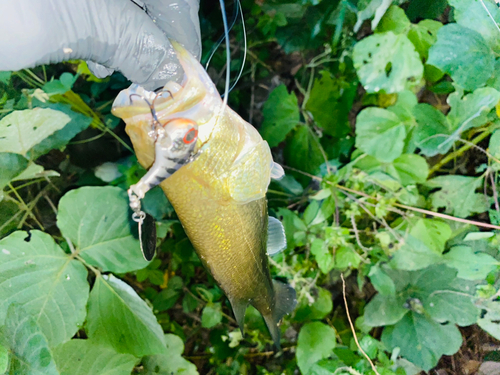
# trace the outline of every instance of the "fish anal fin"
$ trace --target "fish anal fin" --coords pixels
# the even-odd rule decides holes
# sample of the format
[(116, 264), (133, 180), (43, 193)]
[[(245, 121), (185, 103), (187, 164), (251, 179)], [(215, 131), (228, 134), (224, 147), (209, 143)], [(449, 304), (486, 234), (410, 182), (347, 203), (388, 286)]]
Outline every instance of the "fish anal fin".
[(273, 280), (273, 284), (275, 295), (275, 304), (271, 315), (263, 315), (265, 321), (277, 349), (280, 349), (280, 332), (279, 325), (282, 318), (287, 314), (291, 313), (295, 309), (297, 302), (295, 289), (288, 284)]
[(268, 219), (268, 227), (267, 250), (267, 254), (271, 256), (280, 252), (286, 249), (287, 245), (285, 232), (284, 228), (282, 224), (279, 220), (275, 218), (270, 216)]
[(247, 308), (249, 304), (249, 301), (245, 300), (230, 299), (230, 301), (234, 315), (242, 334), (244, 333), (244, 327), (245, 313)]

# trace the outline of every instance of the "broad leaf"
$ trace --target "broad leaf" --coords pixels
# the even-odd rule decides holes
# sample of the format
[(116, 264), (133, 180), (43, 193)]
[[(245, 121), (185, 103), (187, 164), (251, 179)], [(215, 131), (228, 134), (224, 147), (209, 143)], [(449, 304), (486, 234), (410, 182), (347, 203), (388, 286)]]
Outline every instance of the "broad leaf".
[(149, 374), (168, 375), (174, 374), (193, 375), (199, 375), (195, 365), (184, 359), (182, 356), (184, 349), (184, 344), (181, 338), (172, 334), (165, 334), (166, 347), (163, 353), (151, 356), (148, 356), (143, 359), (144, 370)]
[(0, 332), (0, 343), (9, 349), (11, 355), (9, 368), (6, 374), (11, 375), (25, 374), (36, 375), (59, 375), (50, 350), (47, 340), (33, 317), (17, 304), (11, 304), (7, 311), (5, 325)]
[(0, 191), (16, 176), (26, 169), (28, 165), (28, 160), (22, 156), (18, 154), (14, 153), (5, 153), (1, 152), (0, 155)]
[(52, 110), (55, 110), (65, 114), (69, 117), (70, 121), (61, 129), (56, 131), (52, 134), (33, 147), (30, 153), (30, 158), (35, 159), (53, 149), (63, 149), (72, 138), (85, 129), (91, 124), (92, 118), (71, 110), (71, 106), (59, 103), (54, 104), (52, 103), (47, 104), (43, 103), (41, 107), (46, 107)]
[(334, 266), (334, 260), (332, 252), (328, 247), (324, 240), (320, 239), (315, 239), (311, 245), (311, 252), (314, 256), (320, 270), (325, 274), (332, 270)]
[(129, 353), (137, 357), (161, 353), (165, 348), (165, 344), (163, 331), (151, 309), (136, 293), (130, 286), (112, 275), (102, 275), (97, 278), (90, 295), (88, 306), (87, 329), (88, 337), (96, 343), (113, 347), (118, 353)]
[[(314, 173), (325, 160), (322, 154), (319, 144), (319, 140), (312, 134), (312, 130), (305, 126), (300, 126), (295, 131), (291, 139), (288, 141), (284, 152), (287, 165), (309, 173)], [(308, 180), (302, 175), (296, 175), (296, 178), (300, 181)]]
[(419, 183), (424, 183), (427, 179), (429, 171), (426, 160), (421, 156), (413, 154), (404, 154), (393, 161), (392, 165), (393, 169), (389, 169), (389, 174), (398, 179), (403, 186), (412, 185)]
[[(424, 268), (440, 260), (441, 258), (441, 254), (428, 247), (423, 241), (409, 234), (404, 237), (400, 248), (394, 253), (393, 257), (389, 263), (390, 266), (401, 270), (416, 270)], [(404, 231), (399, 233), (404, 236)]]
[(412, 312), (404, 317), (396, 325), (390, 326), (385, 328), (382, 335), (382, 341), (388, 348), (393, 349), (399, 346), (401, 355), (416, 365), (427, 371), (434, 367), (443, 354), (452, 355), (458, 351), (462, 343), (462, 337), (459, 331), (455, 325), (451, 324), (442, 325), (433, 321), (418, 313)]
[(312, 366), (317, 362), (332, 355), (332, 352), (336, 345), (336, 334), (333, 328), (325, 324), (318, 322), (304, 324), (299, 333), (296, 352), (297, 363), (299, 368), (303, 374), (307, 374)]
[(54, 241), (49, 235), (38, 231), (25, 232), (17, 231), (0, 241), (0, 326), (4, 321), (8, 306), (12, 303), (20, 304), (29, 314), (33, 316), (51, 346), (67, 341), (77, 332), (85, 319), (86, 313), (85, 309), (89, 293), (89, 286), (87, 280), (87, 272), (81, 263), (69, 257)]
[(447, 223), (433, 219), (420, 219), (411, 227), (410, 234), (414, 237), (420, 239), (426, 246), (437, 253), (443, 253), (446, 242), (452, 235), (452, 231), (450, 227)]
[(97, 345), (90, 340), (74, 339), (63, 344), (54, 349), (54, 358), (58, 369), (61, 375), (130, 375), (138, 359), (130, 354), (119, 354), (109, 347)]
[(320, 287), (318, 287), (312, 291), (315, 299), (313, 303), (309, 303), (309, 301), (305, 299), (301, 299), (301, 304), (299, 304), (294, 313), (294, 320), (299, 322), (303, 322), (307, 320), (321, 320), (331, 312), (333, 308), (333, 301), (331, 293), (327, 290)]
[(207, 328), (211, 328), (219, 324), (222, 320), (222, 307), (220, 302), (215, 303), (209, 303), (204, 307), (201, 318), (202, 327)]
[(264, 119), (260, 131), (264, 139), (268, 142), (270, 147), (274, 147), (284, 140), (287, 134), (296, 126), (300, 119), (297, 99), (294, 93), (288, 94), (287, 90), (285, 85), (280, 85), (272, 91), (268, 99), (264, 105), (263, 111)]
[(357, 32), (361, 26), (364, 21), (373, 17), (371, 24), (371, 28), (375, 29), (383, 16), (392, 3), (392, 0), (373, 0), (368, 2), (365, 2), (366, 6), (365, 8), (357, 12), (357, 19), (356, 23), (354, 27), (354, 31)]
[(309, 97), (306, 105), (306, 109), (311, 112), (316, 123), (323, 129), (325, 133), (335, 137), (342, 137), (349, 133), (350, 129), (348, 116), (356, 93), (357, 85), (355, 84), (346, 82), (340, 79), (334, 80), (329, 72), (325, 71), (321, 71), (321, 78), (315, 80)]
[(452, 126), (442, 112), (427, 103), (422, 103), (414, 107), (413, 111), (417, 124), (418, 124), (413, 133), (413, 137), (415, 144), (425, 156), (433, 156), (446, 153), (452, 146), (453, 142), (444, 143), (450, 137), (453, 132)]
[(468, 28), (453, 23), (443, 26), (438, 32), (438, 41), (430, 48), (428, 64), (433, 65), (437, 67), (451, 76), (455, 82), (466, 89), (471, 91), (483, 85), (490, 77), (493, 72), (495, 59), (494, 53), (479, 33)]
[(365, 306), (364, 317), (364, 322), (369, 326), (383, 326), (395, 324), (401, 320), (409, 311), (409, 309), (405, 307), (405, 297), (401, 295), (394, 296), (378, 294)]
[(449, 267), (453, 267), (458, 270), (458, 277), (468, 280), (482, 280), (491, 272), (497, 269), (500, 264), (497, 260), (488, 254), (479, 252), (475, 254), (471, 247), (465, 246), (456, 246), (443, 256), (445, 262)]
[(387, 11), (382, 18), (375, 31), (379, 33), (391, 31), (397, 34), (407, 33), (410, 28), (411, 23), (404, 11), (404, 10), (397, 6), (392, 5)]
[(482, 186), (482, 178), (478, 178), (452, 175), (440, 176), (428, 181), (427, 185), (432, 188), (440, 188), (440, 190), (431, 194), (431, 198), (432, 206), (436, 209), (443, 207), (445, 208), (446, 213), (452, 214), (462, 218), (469, 216), (473, 213), (480, 213), (486, 211), (489, 205), (483, 194), (475, 193), (476, 189)]
[(144, 268), (148, 264), (141, 255), (139, 241), (133, 236), (129, 219), (131, 214), (128, 207), (128, 201), (126, 192), (116, 187), (85, 187), (70, 191), (63, 196), (59, 203), (59, 211), (57, 217), (57, 224), (63, 234), (74, 243), (77, 252), (85, 261), (94, 266), (100, 267), (104, 271), (109, 271), (119, 273), (124, 273)]
[(371, 267), (368, 275), (373, 286), (380, 294), (394, 296), (396, 292), (396, 288), (394, 282), (388, 274), (384, 272), (384, 271), (378, 264)]
[(440, 22), (429, 19), (421, 20), (417, 25), (412, 25), (408, 33), (408, 37), (415, 47), (416, 50), (419, 54), (422, 59), (427, 60), (430, 47), (436, 43), (437, 39), (437, 33), (439, 29), (443, 26)]
[[(453, 0), (448, 0), (450, 5), (454, 8), (454, 17), (457, 23), (465, 27), (476, 31), (481, 34), (488, 45), (498, 53), (500, 50), (500, 45), (499, 32), (494, 22), (500, 23), (500, 10), (492, 2), (488, 1)], [(487, 7), (489, 12), (496, 21), (493, 21), (484, 7)]]
[(63, 128), (71, 120), (69, 116), (59, 111), (50, 109), (38, 109), (15, 111), (0, 120), (0, 152), (10, 152), (20, 154), (26, 156), (30, 149), (58, 130)]
[(354, 66), (357, 71), (358, 76), (366, 91), (370, 93), (375, 93), (382, 90), (388, 93), (395, 93), (415, 85), (420, 81), (423, 75), (423, 67), (418, 54), (415, 50), (415, 48), (406, 35), (402, 34), (397, 35), (391, 32), (377, 34), (364, 38), (355, 45), (353, 53)]
[(378, 108), (366, 108), (357, 116), (356, 123), (356, 147), (379, 160), (379, 161), (388, 163), (400, 156), (403, 150), (406, 133), (405, 126), (395, 114), (384, 109)]

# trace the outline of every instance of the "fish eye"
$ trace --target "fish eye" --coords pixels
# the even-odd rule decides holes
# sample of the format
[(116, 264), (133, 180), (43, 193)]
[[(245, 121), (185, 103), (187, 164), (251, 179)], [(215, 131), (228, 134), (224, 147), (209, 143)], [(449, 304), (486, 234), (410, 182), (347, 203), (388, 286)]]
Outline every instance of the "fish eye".
[(186, 144), (191, 144), (197, 137), (197, 131), (195, 128), (191, 128), (185, 135), (183, 139), (183, 142)]

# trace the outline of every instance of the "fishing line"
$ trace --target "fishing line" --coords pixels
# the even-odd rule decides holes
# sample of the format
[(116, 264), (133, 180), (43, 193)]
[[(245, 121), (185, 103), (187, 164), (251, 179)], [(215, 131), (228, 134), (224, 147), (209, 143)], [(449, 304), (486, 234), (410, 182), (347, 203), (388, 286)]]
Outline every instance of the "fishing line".
[[(228, 33), (232, 30), (239, 15), (241, 19), (241, 23), (242, 27), (243, 35), (244, 50), (243, 59), (240, 69), (236, 78), (227, 92), (230, 93), (239, 81), (243, 73), (246, 61), (247, 55), (247, 42), (246, 27), (242, 8), (240, 0), (235, 0), (235, 14), (231, 23), (228, 29)], [(214, 46), (211, 51), (207, 62), (205, 65), (205, 69), (208, 70), (209, 65), (218, 48), (224, 39), (228, 40), (230, 38), (226, 38), (226, 33), (222, 36), (221, 36)], [(220, 96), (223, 98), (226, 96), (226, 92)], [(230, 65), (227, 65), (226, 69), (230, 69)]]
[(220, 2), (222, 16), (225, 36), (226, 42), (226, 71), (225, 92), (223, 102), (223, 110), (227, 105), (227, 96), (229, 92), (230, 78), (230, 63), (231, 59), (230, 54), (230, 48), (229, 31), (226, 14), (224, 0), (219, 0)]
[[(495, 25), (498, 31), (500, 32), (500, 28), (492, 15), (486, 6), (483, 0), (480, 0), (481, 3), (484, 8)], [(496, 5), (500, 7), (500, 0), (495, 0)]]

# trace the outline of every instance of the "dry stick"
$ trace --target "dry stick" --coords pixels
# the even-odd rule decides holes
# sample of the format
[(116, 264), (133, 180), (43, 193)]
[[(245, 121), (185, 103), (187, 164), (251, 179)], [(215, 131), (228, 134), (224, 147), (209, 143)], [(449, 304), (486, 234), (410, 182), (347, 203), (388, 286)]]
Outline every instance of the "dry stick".
[(351, 319), (347, 302), (345, 288), (346, 290), (345, 281), (342, 273), (341, 272), (341, 276), (343, 288), (342, 290), (344, 303), (350, 327), (356, 344), (361, 353), (364, 355), (370, 364), (372, 369), (375, 373), (375, 374), (380, 375), (375, 366), (369, 357), (365, 352), (360, 345), (356, 335), (355, 329)]
[[(393, 203), (394, 206), (412, 211), (421, 213), (442, 218), (446, 220), (454, 221), (473, 225), (486, 228), (500, 230), (500, 226), (466, 219), (458, 218), (453, 216), (440, 213), (410, 206), (404, 205), (405, 204)], [(339, 189), (363, 196), (372, 199), (377, 200), (377, 198), (371, 196), (363, 192), (348, 188), (341, 185), (331, 183), (327, 182), (329, 184), (334, 186)], [(322, 181), (323, 179), (317, 176), (315, 176), (288, 166), (283, 167), (300, 173), (301, 173), (318, 181)], [(469, 148), (472, 146), (465, 146)]]

